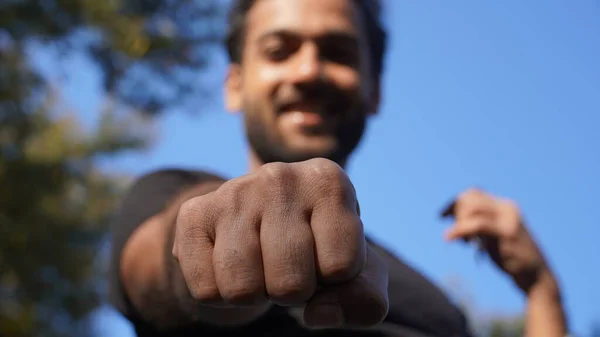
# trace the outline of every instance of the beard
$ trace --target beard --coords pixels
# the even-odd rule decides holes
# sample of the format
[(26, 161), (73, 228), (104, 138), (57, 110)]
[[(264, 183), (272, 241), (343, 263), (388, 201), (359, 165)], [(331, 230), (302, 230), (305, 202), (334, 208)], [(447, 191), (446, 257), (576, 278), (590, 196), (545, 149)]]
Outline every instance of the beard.
[(366, 127), (367, 114), (363, 104), (356, 104), (353, 109), (343, 111), (345, 115), (338, 117), (340, 119), (333, 130), (329, 131), (329, 136), (333, 138), (335, 144), (326, 148), (319, 148), (293, 149), (287, 145), (283, 136), (276, 126), (268, 124), (261, 116), (263, 115), (256, 104), (245, 104), (245, 130), (249, 144), (262, 163), (283, 162), (288, 163), (305, 161), (315, 158), (325, 158), (333, 161), (343, 167), (348, 158), (360, 143)]

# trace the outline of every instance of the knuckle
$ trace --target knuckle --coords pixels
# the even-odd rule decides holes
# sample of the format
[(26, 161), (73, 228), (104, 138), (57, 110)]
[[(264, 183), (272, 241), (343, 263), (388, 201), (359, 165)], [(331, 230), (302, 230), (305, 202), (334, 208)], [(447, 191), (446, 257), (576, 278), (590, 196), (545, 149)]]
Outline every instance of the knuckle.
[(263, 189), (272, 200), (270, 201), (283, 202), (288, 201), (293, 195), (296, 178), (295, 172), (289, 164), (276, 162), (278, 163), (269, 163), (262, 166), (259, 172), (259, 177), (261, 181), (261, 185)]
[(521, 219), (521, 215), (520, 209), (516, 202), (509, 200), (502, 200), (500, 203), (500, 215), (503, 220), (504, 225), (505, 235), (510, 238), (515, 238), (519, 236), (523, 228), (523, 224)]
[(357, 268), (353, 254), (334, 253), (330, 253), (324, 257), (323, 261), (320, 262), (320, 266), (322, 277), (328, 280), (346, 280), (354, 278), (360, 271)]
[(362, 271), (365, 266), (366, 260), (366, 244), (362, 222), (359, 217), (355, 215), (343, 216), (335, 223), (333, 223), (327, 234), (330, 239), (328, 246), (324, 246), (318, 250), (318, 260), (319, 272), (324, 279), (333, 282), (343, 282), (354, 278)]
[(276, 281), (271, 283), (268, 288), (269, 297), (273, 299), (273, 301), (283, 304), (287, 304), (302, 303), (308, 300), (314, 293), (316, 289), (316, 283), (309, 280), (303, 275), (287, 275), (280, 278)]
[(501, 203), (504, 213), (505, 211), (508, 216), (510, 216), (514, 218), (519, 218), (521, 213), (519, 205), (513, 200), (507, 199), (501, 201)]
[(458, 219), (473, 215), (491, 212), (493, 211), (496, 200), (491, 196), (487, 194), (480, 189), (476, 188), (470, 188), (461, 193), (457, 199), (455, 205), (455, 211)]
[(514, 223), (509, 223), (505, 228), (505, 235), (507, 238), (515, 240), (516, 239), (520, 236), (521, 229), (519, 225)]
[(236, 209), (241, 205), (247, 200), (248, 193), (253, 185), (253, 181), (252, 177), (248, 176), (245, 176), (230, 180), (224, 183), (216, 190), (216, 194), (219, 198), (220, 202), (225, 204)]
[(197, 219), (201, 215), (201, 211), (203, 207), (202, 204), (202, 197), (195, 197), (197, 198), (192, 198), (183, 202), (179, 208), (178, 217), (178, 222), (185, 224), (193, 223), (195, 219)]
[(177, 220), (189, 225), (190, 224), (196, 224), (202, 222), (200, 221), (208, 216), (213, 215), (214, 210), (213, 205), (209, 199), (208, 200), (209, 195), (202, 195), (187, 200), (182, 203), (178, 211)]
[(216, 192), (215, 204), (217, 204), (222, 211), (219, 214), (219, 220), (216, 226), (220, 228), (230, 226), (234, 224), (250, 224), (254, 222), (241, 220), (251, 220), (250, 218), (254, 216), (261, 202), (261, 196), (256, 192), (259, 192), (255, 175), (251, 174), (231, 180), (222, 185)]
[(221, 290), (221, 297), (227, 302), (234, 305), (245, 305), (257, 303), (263, 296), (262, 286), (251, 277), (245, 277), (242, 275), (238, 275), (235, 280), (233, 280)]
[(211, 216), (211, 210), (206, 206), (204, 197), (197, 197), (183, 202), (177, 215), (175, 234), (175, 240), (179, 243), (184, 244), (207, 235), (207, 228), (203, 225), (206, 223), (206, 219)]
[(197, 249), (198, 242), (202, 239), (208, 236), (208, 234), (204, 228), (199, 226), (194, 225), (190, 225), (179, 229), (180, 233), (177, 237), (178, 253), (178, 259), (184, 259), (191, 255), (191, 251)]
[(461, 193), (458, 199), (463, 203), (467, 202), (471, 202), (484, 196), (484, 192), (480, 189), (475, 187), (471, 187)]
[(306, 162), (307, 173), (318, 178), (328, 180), (343, 180), (346, 175), (343, 169), (336, 163), (330, 160), (322, 158), (316, 158), (310, 160)]
[(189, 287), (191, 297), (198, 302), (208, 304), (217, 302), (222, 299), (219, 290), (215, 284), (208, 285), (204, 284), (196, 284)]
[(306, 172), (312, 181), (315, 182), (313, 186), (315, 194), (322, 196), (345, 199), (355, 194), (354, 189), (346, 173), (339, 165), (332, 161), (320, 158), (311, 160), (308, 166)]
[(227, 302), (235, 305), (254, 304), (264, 293), (264, 282), (263, 273), (261, 267), (257, 268), (253, 261), (248, 259), (249, 256), (257, 256), (260, 247), (258, 242), (249, 241), (254, 247), (248, 250), (239, 250), (240, 242), (226, 238), (218, 243), (219, 248), (215, 249), (214, 256), (214, 266), (222, 298)]
[(260, 168), (259, 174), (262, 180), (266, 183), (276, 185), (285, 182), (293, 176), (293, 172), (289, 164), (278, 162), (268, 163), (264, 165)]

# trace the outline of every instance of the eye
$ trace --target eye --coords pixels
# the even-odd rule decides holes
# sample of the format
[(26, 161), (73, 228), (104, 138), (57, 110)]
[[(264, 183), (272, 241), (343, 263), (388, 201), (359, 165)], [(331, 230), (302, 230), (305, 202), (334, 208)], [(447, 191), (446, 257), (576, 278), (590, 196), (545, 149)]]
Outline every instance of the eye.
[(287, 59), (297, 51), (301, 43), (300, 39), (297, 38), (288, 34), (275, 34), (262, 41), (261, 51), (264, 57), (268, 60), (272, 62), (279, 62), (283, 61)]
[(273, 43), (268, 45), (263, 48), (263, 53), (268, 60), (276, 62), (282, 61), (288, 58), (291, 53), (289, 49), (282, 43)]
[(358, 63), (358, 51), (354, 47), (343, 44), (336, 44), (330, 43), (322, 45), (320, 52), (322, 58), (332, 62), (349, 66), (356, 66)]

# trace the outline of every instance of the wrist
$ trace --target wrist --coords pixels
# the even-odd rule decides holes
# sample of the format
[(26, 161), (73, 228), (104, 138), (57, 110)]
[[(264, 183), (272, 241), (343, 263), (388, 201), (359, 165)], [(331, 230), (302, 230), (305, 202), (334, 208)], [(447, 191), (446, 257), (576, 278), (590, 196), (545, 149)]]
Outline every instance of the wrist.
[(551, 271), (545, 268), (540, 271), (536, 280), (528, 289), (524, 289), (524, 293), (529, 301), (534, 300), (538, 300), (561, 302), (561, 297), (560, 288), (557, 280)]
[(527, 319), (526, 328), (528, 336), (537, 336), (560, 337), (568, 336), (568, 328), (562, 302), (560, 287), (557, 280), (550, 270), (543, 270), (539, 275), (534, 284), (530, 287), (526, 293), (527, 299)]

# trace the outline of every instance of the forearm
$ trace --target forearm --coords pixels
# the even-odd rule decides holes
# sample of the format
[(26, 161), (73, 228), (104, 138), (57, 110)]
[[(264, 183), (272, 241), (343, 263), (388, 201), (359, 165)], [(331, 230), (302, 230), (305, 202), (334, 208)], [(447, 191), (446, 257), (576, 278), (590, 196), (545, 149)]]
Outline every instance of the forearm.
[(563, 308), (559, 286), (551, 272), (547, 271), (540, 276), (540, 281), (531, 288), (527, 294), (527, 304), (526, 337), (566, 337), (568, 332), (565, 314)]
[(172, 202), (166, 210), (141, 226), (139, 232), (134, 234), (131, 239), (132, 243), (124, 254), (124, 261), (122, 265), (122, 275), (128, 275), (126, 283), (127, 292), (137, 311), (146, 322), (150, 322), (160, 330), (167, 330), (188, 325), (197, 322), (203, 322), (216, 325), (223, 325), (242, 324), (253, 320), (263, 314), (267, 308), (222, 309), (204, 306), (199, 303), (191, 296), (176, 259), (172, 255), (172, 251), (175, 223), (180, 205), (188, 199), (214, 191), (221, 184), (216, 183), (206, 184), (189, 189)]

